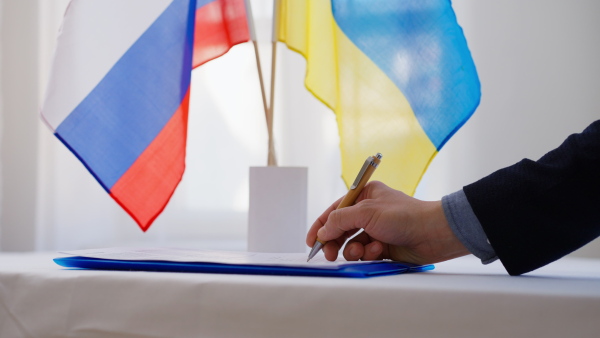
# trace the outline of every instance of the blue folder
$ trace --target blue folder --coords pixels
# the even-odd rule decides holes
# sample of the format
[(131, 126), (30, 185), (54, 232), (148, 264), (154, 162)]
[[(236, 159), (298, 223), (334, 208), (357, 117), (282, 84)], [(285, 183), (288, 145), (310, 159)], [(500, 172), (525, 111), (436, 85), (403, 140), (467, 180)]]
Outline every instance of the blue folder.
[(57, 264), (64, 267), (103, 270), (153, 271), (166, 272), (216, 273), (235, 274), (275, 275), (304, 276), (341, 277), (361, 278), (427, 271), (434, 269), (434, 265), (419, 265), (390, 261), (357, 264), (352, 262), (335, 268), (324, 268), (305, 266), (256, 265), (197, 262), (152, 261), (144, 260), (118, 260), (93, 258), (77, 256), (53, 259)]

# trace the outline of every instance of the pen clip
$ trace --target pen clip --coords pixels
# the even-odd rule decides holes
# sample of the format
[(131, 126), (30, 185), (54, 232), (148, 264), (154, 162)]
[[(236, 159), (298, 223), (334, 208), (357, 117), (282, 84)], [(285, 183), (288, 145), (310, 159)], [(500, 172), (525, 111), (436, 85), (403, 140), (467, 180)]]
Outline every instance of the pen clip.
[(373, 159), (370, 155), (366, 160), (356, 178), (354, 182), (350, 188), (350, 190), (352, 190), (357, 188), (361, 180), (369, 165), (373, 162)]

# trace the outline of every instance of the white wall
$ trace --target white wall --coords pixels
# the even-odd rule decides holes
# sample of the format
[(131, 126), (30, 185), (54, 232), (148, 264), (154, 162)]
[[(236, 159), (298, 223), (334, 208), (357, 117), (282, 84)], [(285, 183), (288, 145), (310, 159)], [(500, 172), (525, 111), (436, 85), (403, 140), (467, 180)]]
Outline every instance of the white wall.
[(5, 250), (31, 250), (35, 248), (35, 200), (37, 184), (36, 180), (37, 166), (37, 126), (39, 122), (38, 111), (39, 102), (38, 97), (39, 78), (38, 57), (39, 48), (38, 43), (37, 1), (29, 0), (2, 0), (2, 13), (0, 13), (0, 38), (2, 54), (0, 69), (0, 88), (2, 100), (0, 104), (2, 113), (2, 128), (0, 144), (1, 188), (0, 249)]
[[(454, 1), (454, 6), (458, 19), (464, 30), (482, 83), (482, 98), (480, 106), (472, 118), (441, 151), (453, 156), (442, 166), (451, 178), (446, 182), (447, 190), (454, 190), (499, 168), (514, 163), (525, 157), (536, 159), (560, 144), (569, 134), (581, 131), (594, 120), (600, 118), (600, 98), (597, 93), (600, 86), (600, 23), (596, 14), (600, 12), (600, 2), (594, 0), (554, 1), (541, 0), (467, 1)], [(429, 174), (438, 174), (442, 169), (436, 162)], [(447, 160), (442, 153), (436, 161)]]

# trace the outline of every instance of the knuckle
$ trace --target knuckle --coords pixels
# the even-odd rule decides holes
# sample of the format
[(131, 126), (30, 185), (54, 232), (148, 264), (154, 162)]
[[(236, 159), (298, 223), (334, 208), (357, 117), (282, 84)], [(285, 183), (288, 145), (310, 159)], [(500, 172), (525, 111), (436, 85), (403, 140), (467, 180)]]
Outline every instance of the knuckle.
[(331, 212), (328, 219), (328, 225), (336, 227), (340, 224), (341, 216), (338, 210), (335, 210)]
[(377, 203), (371, 200), (365, 200), (363, 204), (360, 206), (361, 210), (360, 214), (360, 218), (355, 221), (360, 222), (360, 227), (364, 229), (367, 233), (373, 228), (376, 223), (378, 212), (378, 207)]
[(326, 232), (329, 234), (337, 233), (341, 230), (339, 230), (343, 223), (342, 222), (342, 216), (340, 212), (336, 210), (335, 210), (330, 213), (330, 214), (326, 223), (324, 227)]
[(361, 228), (365, 229), (370, 222), (371, 216), (373, 212), (374, 204), (371, 200), (364, 200), (355, 206), (358, 212), (355, 213), (355, 217), (352, 221), (356, 228)]
[(371, 189), (370, 190), (374, 191), (372, 192), (379, 191), (385, 188), (386, 186), (385, 184), (379, 181), (371, 181), (369, 184), (371, 185)]
[(376, 180), (374, 181), (369, 182), (372, 183), (370, 184), (377, 188), (380, 187), (382, 187), (384, 184), (381, 182)]

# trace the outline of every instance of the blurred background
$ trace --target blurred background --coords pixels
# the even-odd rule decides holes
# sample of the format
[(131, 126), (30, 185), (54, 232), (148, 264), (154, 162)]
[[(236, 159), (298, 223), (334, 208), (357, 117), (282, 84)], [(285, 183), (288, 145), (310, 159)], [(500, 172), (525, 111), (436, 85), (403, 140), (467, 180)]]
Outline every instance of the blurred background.
[[(253, 51), (249, 43), (236, 46), (227, 54), (193, 71), (186, 172), (170, 203), (146, 233), (111, 199), (77, 159), (55, 138), (39, 117), (60, 22), (68, 0), (0, 0), (0, 251), (60, 250), (115, 246), (172, 246), (242, 250), (246, 247), (249, 166), (266, 166), (267, 136)], [(600, 37), (600, 2), (593, 0), (554, 1), (542, 0), (505, 0), (501, 1), (455, 0), (453, 6), (467, 39), (482, 85), (482, 101), (475, 114), (449, 141), (433, 161), (418, 188), (416, 198), (434, 201), (496, 170), (525, 158), (537, 159), (560, 144), (569, 134), (581, 131), (600, 116)], [(308, 207), (308, 226), (336, 199), (346, 192), (341, 176), (338, 132), (334, 114), (304, 89), (305, 62), (303, 57), (279, 45), (275, 113), (275, 143), (280, 166), (303, 166), (309, 168)], [(272, 0), (252, 0), (265, 78), (269, 79)], [(573, 255), (600, 258), (600, 240), (596, 240)]]

